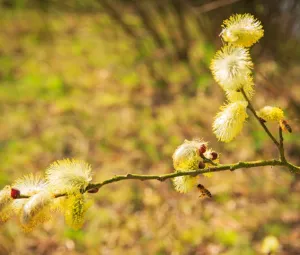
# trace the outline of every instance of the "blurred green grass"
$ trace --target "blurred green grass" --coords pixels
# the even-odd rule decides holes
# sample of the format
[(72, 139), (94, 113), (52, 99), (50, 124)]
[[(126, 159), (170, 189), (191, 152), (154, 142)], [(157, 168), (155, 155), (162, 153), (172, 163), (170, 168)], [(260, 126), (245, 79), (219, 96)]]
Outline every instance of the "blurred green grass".
[[(196, 82), (190, 83), (189, 72), (184, 64), (156, 61), (157, 68), (168, 77), (168, 94), (172, 96), (172, 100), (155, 100), (161, 85), (146, 70), (143, 60), (155, 51), (150, 40), (143, 54), (137, 52), (132, 43), (115, 23), (106, 15), (64, 14), (54, 13), (45, 17), (36, 10), (2, 11), (0, 38), (0, 95), (1, 107), (0, 154), (1, 164), (0, 181), (1, 187), (28, 173), (44, 171), (51, 162), (68, 157), (81, 158), (91, 163), (95, 172), (94, 180), (103, 180), (116, 174), (135, 173), (167, 173), (172, 171), (171, 155), (176, 147), (185, 139), (199, 137), (209, 141), (212, 147), (221, 152), (221, 163), (270, 157), (277, 152), (253, 120), (249, 120), (249, 124), (237, 141), (227, 145), (218, 143), (212, 134), (211, 123), (216, 112), (224, 99), (221, 92), (208, 73), (199, 76)], [(1, 225), (0, 254), (173, 254), (257, 254), (264, 236), (271, 235), (278, 237), (282, 245), (290, 246), (286, 254), (299, 248), (299, 183), (293, 175), (279, 168), (261, 169), (216, 174), (211, 178), (199, 178), (213, 193), (213, 200), (200, 200), (196, 191), (186, 195), (176, 194), (170, 182), (165, 183), (128, 181), (105, 187), (92, 197), (96, 203), (89, 209), (84, 229), (77, 231), (70, 230), (64, 223), (61, 215), (55, 215), (53, 220), (29, 234), (22, 233), (18, 225), (18, 218)], [(204, 62), (208, 65), (214, 51), (214, 46), (198, 39), (196, 49), (205, 57)], [(296, 126), (296, 134), (288, 135), (286, 140), (293, 144), (287, 146), (288, 152), (300, 144)], [(258, 89), (256, 100), (262, 105), (267, 95)], [(191, 96), (182, 92), (188, 86), (195, 86), (195, 93)], [(129, 13), (127, 19), (137, 28), (141, 24)]]

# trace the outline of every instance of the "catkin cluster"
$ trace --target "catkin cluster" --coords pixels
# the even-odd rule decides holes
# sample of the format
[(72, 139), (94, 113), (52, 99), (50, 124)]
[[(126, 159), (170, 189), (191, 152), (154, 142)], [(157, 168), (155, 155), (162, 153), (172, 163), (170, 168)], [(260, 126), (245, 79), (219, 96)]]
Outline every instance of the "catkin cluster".
[(227, 103), (219, 109), (222, 110), (218, 113), (213, 124), (213, 131), (219, 140), (225, 142), (230, 142), (240, 133), (243, 127), (244, 123), (248, 116), (246, 110), (248, 103), (244, 97), (242, 90), (250, 100), (254, 94), (254, 86), (252, 70), (253, 68), (253, 63), (250, 56), (249, 47), (255, 43), (263, 36), (264, 32), (261, 23), (249, 14), (239, 15), (241, 14), (237, 14), (224, 21), (222, 31), (220, 35), (225, 42), (224, 46), (215, 54), (210, 67), (214, 78), (224, 91), (227, 98)]
[[(223, 46), (215, 55), (210, 66), (214, 79), (218, 83), (225, 93), (227, 99), (226, 104), (221, 107), (214, 120), (213, 125), (213, 131), (218, 139), (223, 142), (230, 142), (241, 132), (245, 122), (248, 117), (247, 112), (247, 107), (254, 94), (253, 67), (253, 63), (250, 56), (249, 47), (256, 43), (265, 34), (260, 21), (249, 14), (236, 14), (224, 21), (220, 35), (224, 42)], [(173, 155), (173, 163), (175, 170), (181, 172), (208, 168), (214, 165), (218, 164), (218, 154), (207, 148), (207, 144), (201, 140), (186, 141), (177, 148)], [(273, 121), (278, 122), (282, 129), (291, 132), (291, 128), (284, 119), (284, 112), (278, 107), (266, 106), (255, 113), (261, 122)], [(185, 193), (193, 189), (195, 186), (202, 187), (201, 184), (196, 185), (197, 181), (195, 177), (188, 175), (174, 178), (173, 181), (175, 189), (179, 192)]]
[[(199, 139), (195, 139), (191, 141), (186, 140), (176, 149), (173, 155), (173, 163), (174, 169), (178, 172), (182, 172), (194, 170), (204, 169), (219, 163), (219, 157), (218, 153), (207, 147), (207, 143)], [(181, 176), (173, 178), (173, 182), (175, 190), (181, 193), (186, 193), (197, 187), (197, 177), (190, 176)], [(206, 173), (203, 175), (209, 176), (212, 174), (210, 173)]]
[(32, 174), (24, 176), (11, 185), (6, 187), (0, 191), (0, 221), (5, 221), (14, 215), (18, 216), (21, 225), (24, 231), (28, 232), (32, 230), (38, 225), (43, 223), (51, 218), (53, 211), (60, 211), (64, 214), (66, 223), (74, 229), (80, 228), (84, 222), (84, 215), (89, 205), (83, 193), (92, 179), (91, 172), (91, 167), (85, 161), (64, 159), (53, 163), (46, 171), (46, 177), (42, 178), (41, 176)]
[[(256, 43), (265, 34), (260, 21), (249, 14), (236, 14), (224, 21), (220, 35), (226, 44), (215, 54), (210, 67), (214, 78), (226, 94), (227, 100), (226, 104), (220, 108), (220, 112), (216, 116), (213, 125), (213, 131), (218, 139), (223, 142), (230, 142), (240, 133), (248, 116), (246, 110), (248, 105), (248, 101), (251, 100), (254, 94), (254, 86), (252, 70), (253, 68), (253, 63), (250, 56), (249, 47)], [(291, 132), (291, 129), (284, 119), (284, 113), (279, 107), (265, 106), (256, 113), (262, 122), (271, 121), (277, 121), (283, 130), (287, 130)]]

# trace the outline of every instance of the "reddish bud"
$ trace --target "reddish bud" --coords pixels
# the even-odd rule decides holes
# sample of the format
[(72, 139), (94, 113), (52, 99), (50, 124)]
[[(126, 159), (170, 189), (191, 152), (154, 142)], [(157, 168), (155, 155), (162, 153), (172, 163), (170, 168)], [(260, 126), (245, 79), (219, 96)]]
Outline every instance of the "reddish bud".
[(212, 160), (216, 160), (218, 157), (218, 153), (216, 152), (211, 152), (211, 158)]
[(11, 191), (11, 197), (15, 199), (16, 197), (17, 199), (20, 195), (20, 191), (18, 189), (12, 188)]
[(198, 167), (200, 169), (204, 169), (205, 167), (205, 163), (201, 161), (200, 160)]
[(204, 153), (205, 153), (207, 148), (205, 144), (202, 144), (199, 149), (199, 151), (200, 155)]
[(97, 193), (99, 190), (99, 188), (93, 188), (89, 190), (88, 189), (88, 193)]

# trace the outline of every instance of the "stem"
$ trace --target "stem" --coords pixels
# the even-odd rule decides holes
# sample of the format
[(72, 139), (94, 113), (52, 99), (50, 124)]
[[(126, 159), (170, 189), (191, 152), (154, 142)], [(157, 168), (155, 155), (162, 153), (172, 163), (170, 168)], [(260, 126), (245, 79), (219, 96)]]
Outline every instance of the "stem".
[(279, 125), (279, 137), (280, 141), (279, 146), (280, 158), (282, 162), (286, 162), (286, 160), (284, 152), (284, 146), (283, 141), (284, 141), (282, 129)]
[(276, 166), (285, 165), (285, 163), (275, 159), (270, 160), (253, 161), (247, 162), (240, 162), (233, 164), (220, 165), (204, 169), (199, 170), (187, 171), (180, 171), (168, 174), (160, 175), (142, 175), (134, 174), (120, 175), (104, 181), (100, 183), (93, 184), (89, 184), (85, 191), (95, 188), (100, 188), (105, 185), (112, 183), (117, 182), (124, 180), (128, 180), (135, 179), (143, 181), (146, 180), (157, 180), (162, 182), (168, 179), (174, 178), (176, 177), (189, 175), (190, 176), (196, 176), (200, 174), (211, 172), (216, 172), (225, 171), (229, 170), (232, 171), (243, 168), (252, 168), (262, 166)]
[(217, 165), (214, 161), (213, 163), (213, 160), (207, 158), (202, 154), (200, 154), (200, 156), (203, 160), (204, 163), (208, 163), (212, 165), (217, 166), (218, 164)]
[[(244, 162), (240, 162), (233, 164), (227, 164), (215, 166), (209, 168), (196, 170), (186, 171), (177, 171), (172, 173), (160, 175), (146, 175), (134, 174), (118, 175), (99, 183), (90, 183), (85, 189), (80, 192), (84, 193), (90, 191), (88, 190), (98, 189), (104, 186), (112, 183), (119, 182), (125, 180), (138, 180), (142, 181), (149, 180), (157, 180), (161, 182), (166, 181), (164, 180), (170, 179), (181, 176), (191, 176), (195, 177), (200, 174), (212, 172), (218, 172), (230, 170), (231, 171), (244, 168), (245, 169), (266, 166), (284, 166), (290, 169), (292, 172), (300, 174), (300, 167), (294, 165), (286, 161), (276, 160), (275, 158), (270, 160), (265, 160)], [(30, 198), (30, 196), (21, 194), (15, 199), (19, 199)], [(54, 197), (56, 198), (69, 195), (64, 193), (62, 194), (55, 194)]]
[(271, 139), (278, 149), (279, 149), (280, 145), (278, 141), (276, 139), (271, 133), (263, 121), (258, 116), (256, 113), (256, 112), (250, 101), (245, 92), (243, 88), (242, 87), (241, 92), (243, 95), (245, 99), (248, 103), (248, 107), (255, 117), (259, 122), (265, 131)]
[(284, 147), (284, 143), (283, 132), (282, 128), (279, 126), (279, 143), (276, 139), (271, 133), (267, 127), (262, 119), (257, 115), (255, 110), (245, 92), (244, 89), (241, 89), (241, 93), (242, 93), (245, 99), (248, 103), (248, 107), (264, 129), (265, 131), (272, 140), (278, 149), (279, 150), (280, 158), (280, 162), (285, 166), (295, 173), (300, 173), (300, 167), (294, 165), (287, 161), (285, 157)]

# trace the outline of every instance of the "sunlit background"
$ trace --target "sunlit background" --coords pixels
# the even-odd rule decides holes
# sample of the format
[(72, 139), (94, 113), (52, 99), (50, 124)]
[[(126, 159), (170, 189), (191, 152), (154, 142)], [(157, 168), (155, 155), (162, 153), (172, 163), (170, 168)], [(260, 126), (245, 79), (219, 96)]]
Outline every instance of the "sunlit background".
[[(299, 133), (300, 101), (300, 1), (296, 0), (103, 0), (0, 0), (0, 182), (1, 188), (27, 173), (41, 173), (55, 160), (66, 158), (78, 158), (88, 161), (94, 169), (94, 181), (100, 181), (118, 174), (135, 173), (151, 174), (172, 172), (172, 153), (185, 139), (204, 138), (213, 148), (221, 153), (221, 163), (277, 157), (277, 150), (255, 120), (250, 118), (241, 135), (234, 141), (228, 144), (218, 142), (212, 132), (211, 125), (218, 108), (225, 102), (224, 94), (212, 78), (208, 67), (214, 54), (222, 45), (219, 35), (222, 21), (234, 13), (251, 13), (261, 20), (265, 30), (265, 36), (251, 50), (255, 66), (256, 94), (252, 102), (258, 108), (268, 104), (283, 107), (294, 132), (285, 136), (288, 159), (300, 166), (300, 137)], [(175, 192), (170, 181), (163, 183), (155, 182), (125, 181), (103, 187), (98, 193), (89, 195), (96, 202), (88, 211), (84, 227), (78, 231), (67, 228), (61, 214), (53, 215), (54, 220), (29, 233), (23, 233), (16, 218), (0, 225), (0, 254), (137, 254), (174, 255), (185, 254), (208, 255), (213, 254), (240, 255), (260, 254), (264, 238), (272, 236), (280, 242), (280, 255), (300, 255), (300, 178), (279, 167), (267, 167), (213, 174), (212, 178), (201, 177), (201, 182), (214, 194), (212, 199), (200, 200), (197, 191), (184, 195)], [(276, 126), (270, 125), (271, 130), (276, 131)]]

